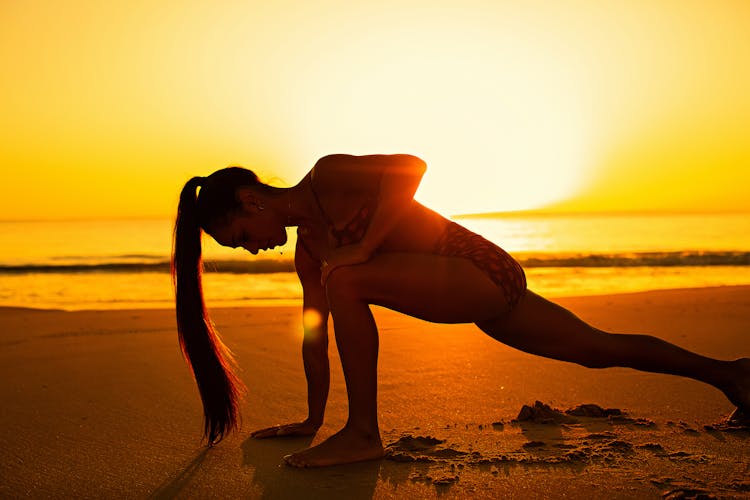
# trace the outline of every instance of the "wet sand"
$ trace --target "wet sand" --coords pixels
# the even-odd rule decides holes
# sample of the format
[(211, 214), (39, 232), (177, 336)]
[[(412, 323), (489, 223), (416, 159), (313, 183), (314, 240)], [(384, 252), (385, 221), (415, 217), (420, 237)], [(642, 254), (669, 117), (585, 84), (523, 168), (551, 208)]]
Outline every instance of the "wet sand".
[[(243, 429), (210, 450), (200, 445), (201, 407), (195, 386), (177, 346), (173, 310), (71, 312), (0, 308), (0, 497), (101, 497), (390, 498), (550, 498), (570, 496), (621, 498), (688, 498), (704, 493), (718, 498), (750, 496), (750, 430), (720, 425), (733, 408), (718, 391), (695, 381), (619, 368), (594, 370), (521, 353), (496, 342), (471, 325), (435, 325), (375, 307), (381, 333), (379, 411), (386, 458), (380, 461), (301, 471), (282, 465), (282, 455), (310, 445), (311, 439), (254, 440), (248, 436), (253, 429), (303, 418), (306, 414), (305, 383), (300, 351), (301, 315), (298, 307), (214, 309), (211, 314), (227, 344), (236, 352), (249, 393), (243, 402)], [(750, 355), (750, 287), (723, 287), (556, 299), (583, 318), (606, 330), (629, 333), (650, 333), (700, 353), (725, 359)], [(335, 343), (331, 341), (332, 382), (325, 425), (311, 443), (317, 443), (340, 428), (346, 419), (346, 395)]]

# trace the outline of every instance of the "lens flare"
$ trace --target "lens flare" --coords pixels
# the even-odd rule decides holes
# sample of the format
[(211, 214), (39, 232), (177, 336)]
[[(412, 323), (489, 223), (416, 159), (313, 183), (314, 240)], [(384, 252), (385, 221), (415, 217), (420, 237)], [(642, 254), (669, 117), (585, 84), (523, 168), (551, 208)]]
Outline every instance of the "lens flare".
[(306, 308), (303, 312), (303, 324), (304, 334), (306, 337), (315, 333), (321, 327), (322, 323), (322, 316), (318, 310), (310, 308)]

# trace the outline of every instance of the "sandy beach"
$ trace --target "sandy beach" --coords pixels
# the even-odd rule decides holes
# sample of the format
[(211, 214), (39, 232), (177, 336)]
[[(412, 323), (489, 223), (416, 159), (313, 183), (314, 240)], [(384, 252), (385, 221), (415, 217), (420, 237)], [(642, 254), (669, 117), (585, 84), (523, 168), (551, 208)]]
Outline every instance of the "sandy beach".
[[(254, 440), (248, 436), (253, 429), (303, 418), (306, 413), (305, 382), (301, 359), (301, 310), (297, 307), (212, 309), (211, 314), (226, 343), (234, 350), (249, 391), (243, 405), (243, 428), (211, 450), (200, 445), (201, 409), (196, 387), (179, 352), (172, 310), (64, 311), (0, 308), (0, 451), (0, 497), (135, 498), (153, 497), (236, 498), (525, 498), (592, 497), (623, 498), (692, 498), (702, 493), (720, 498), (750, 497), (750, 430), (719, 425), (733, 408), (718, 391), (695, 381), (619, 368), (594, 370), (521, 353), (492, 340), (472, 325), (434, 325), (375, 307), (380, 332), (379, 407), (382, 437), (389, 453), (385, 460), (313, 470), (296, 470), (282, 465), (282, 455), (310, 445), (311, 439)], [(556, 299), (583, 318), (608, 331), (652, 334), (706, 355), (727, 359), (750, 355), (750, 287), (723, 287)], [(346, 395), (335, 343), (331, 341), (332, 382), (325, 425), (312, 442), (319, 442), (340, 428), (346, 419)]]

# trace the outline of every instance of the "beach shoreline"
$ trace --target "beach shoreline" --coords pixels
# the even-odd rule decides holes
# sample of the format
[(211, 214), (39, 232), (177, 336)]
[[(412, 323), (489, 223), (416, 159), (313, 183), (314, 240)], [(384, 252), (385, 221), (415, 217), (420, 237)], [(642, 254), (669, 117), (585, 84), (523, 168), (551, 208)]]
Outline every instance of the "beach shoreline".
[[(240, 375), (250, 389), (242, 405), (243, 427), (211, 450), (200, 446), (201, 407), (196, 388), (177, 345), (173, 309), (94, 310), (71, 311), (0, 307), (3, 334), (0, 338), (0, 399), (5, 403), (0, 422), (0, 495), (4, 497), (186, 497), (313, 498), (532, 498), (603, 494), (615, 498), (660, 498), (663, 493), (680, 489), (741, 498), (750, 492), (748, 431), (726, 431), (714, 426), (733, 409), (717, 390), (690, 380), (620, 368), (595, 370), (520, 353), (487, 337), (472, 325), (436, 325), (374, 307), (380, 329), (379, 412), (383, 443), (391, 446), (386, 460), (302, 472), (281, 465), (282, 455), (309, 445), (310, 439), (254, 440), (248, 434), (256, 428), (302, 418), (306, 411), (304, 374), (300, 355), (301, 311), (299, 306), (257, 307), (209, 308), (218, 330), (239, 361)], [(554, 298), (584, 319), (608, 331), (651, 334), (700, 353), (726, 360), (749, 355), (750, 285)], [(574, 423), (513, 422), (524, 405), (533, 406), (536, 400), (563, 411), (586, 403), (622, 410), (626, 419), (581, 418)], [(331, 387), (325, 425), (311, 443), (317, 443), (340, 428), (346, 419), (346, 395), (335, 343), (331, 342)]]

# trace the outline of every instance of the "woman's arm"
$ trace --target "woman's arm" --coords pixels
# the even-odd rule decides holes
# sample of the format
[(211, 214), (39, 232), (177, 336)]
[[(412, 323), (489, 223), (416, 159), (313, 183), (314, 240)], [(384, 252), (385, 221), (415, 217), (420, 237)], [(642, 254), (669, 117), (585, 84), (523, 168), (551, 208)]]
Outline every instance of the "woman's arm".
[(411, 204), (416, 191), (426, 170), (426, 165), (424, 161), (417, 157), (409, 155), (376, 155), (363, 157), (361, 161), (371, 161), (376, 169), (381, 170), (380, 174), (381, 178), (377, 208), (366, 232), (360, 244), (370, 257), (379, 246), (399, 220), (400, 216)]
[(273, 426), (253, 432), (251, 436), (257, 438), (264, 438), (293, 435), (314, 435), (323, 422), (330, 381), (328, 353), (328, 334), (327, 327), (329, 312), (325, 292), (320, 283), (320, 274), (319, 263), (310, 256), (298, 240), (295, 257), (295, 266), (303, 288), (303, 322), (304, 336), (302, 346), (303, 363), (307, 382), (308, 417), (302, 422)]
[[(364, 262), (368, 260), (398, 222), (402, 213), (411, 205), (415, 193), (426, 170), (426, 163), (416, 156), (401, 154), (396, 155), (378, 155), (360, 156), (334, 155), (323, 158), (318, 163), (325, 162), (324, 166), (333, 179), (351, 179), (355, 185), (363, 178), (380, 179), (378, 203), (365, 235), (359, 243), (341, 247), (331, 254), (322, 272), (321, 280), (324, 284), (328, 276), (336, 267)], [(335, 171), (338, 175), (332, 175)]]
[(304, 367), (308, 388), (308, 421), (318, 427), (322, 426), (330, 381), (328, 353), (328, 322), (329, 310), (324, 288), (321, 284), (321, 273), (318, 262), (312, 259), (303, 247), (298, 242), (295, 262), (299, 278), (303, 288), (303, 323), (304, 335), (302, 349)]

